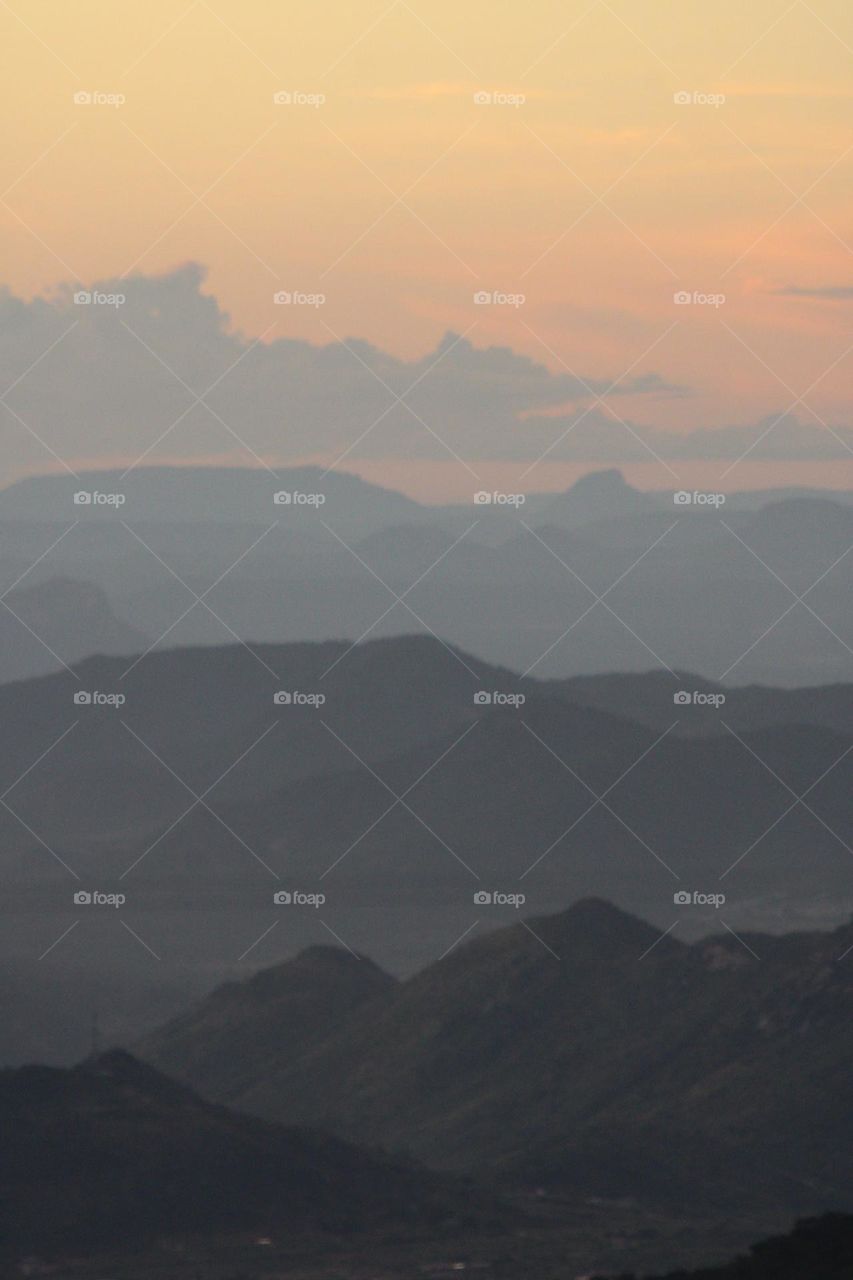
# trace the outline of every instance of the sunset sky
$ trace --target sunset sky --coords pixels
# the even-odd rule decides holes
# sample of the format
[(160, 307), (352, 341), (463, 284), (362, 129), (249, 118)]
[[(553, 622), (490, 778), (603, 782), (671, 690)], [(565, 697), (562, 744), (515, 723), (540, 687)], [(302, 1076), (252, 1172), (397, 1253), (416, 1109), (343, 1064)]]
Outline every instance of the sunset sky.
[[(752, 424), (790, 409), (802, 424), (849, 427), (853, 321), (853, 10), (848, 0), (718, 0), (712, 7), (697, 0), (345, 0), (153, 0), (129, 7), (111, 0), (0, 0), (5, 148), (0, 209), (2, 285), (25, 302), (77, 284), (165, 274), (191, 261), (208, 269), (202, 285), (245, 339), (363, 340), (408, 363), (425, 359), (451, 330), (478, 348), (498, 345), (601, 386), (656, 373), (661, 389), (619, 396), (617, 414), (660, 431)], [(763, 478), (850, 484), (852, 455), (835, 463), (764, 464)], [(405, 465), (391, 456), (362, 465), (363, 472), (404, 484)], [(278, 290), (325, 295), (323, 306), (275, 306)], [(525, 296), (523, 305), (475, 305), (477, 291)], [(439, 490), (450, 459), (423, 464), (430, 492)], [(635, 474), (650, 485), (665, 486), (668, 477), (651, 458)], [(760, 483), (757, 460), (745, 460), (732, 484)], [(678, 291), (726, 298), (676, 305)], [(557, 483), (563, 476), (542, 463), (537, 484)], [(123, 101), (74, 102), (80, 94), (123, 97)]]

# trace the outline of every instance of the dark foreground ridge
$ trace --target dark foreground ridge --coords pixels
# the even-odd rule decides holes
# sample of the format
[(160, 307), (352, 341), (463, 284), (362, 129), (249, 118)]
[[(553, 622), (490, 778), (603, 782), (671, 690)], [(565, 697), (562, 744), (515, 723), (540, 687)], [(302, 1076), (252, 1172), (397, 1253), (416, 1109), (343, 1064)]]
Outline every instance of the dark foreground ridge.
[(94, 1252), (111, 1248), (131, 1249), (161, 1236), (186, 1233), (283, 1232), (324, 1237), (385, 1228), (452, 1230), (455, 1223), (475, 1220), (469, 1197), (450, 1181), (364, 1151), (326, 1135), (269, 1124), (200, 1100), (193, 1092), (122, 1051), (112, 1051), (69, 1070), (32, 1066), (0, 1073), (0, 1129), (3, 1133), (4, 1155), (0, 1185), (0, 1237), (6, 1257)]
[[(800, 1221), (790, 1234), (771, 1238), (754, 1245), (747, 1256), (740, 1257), (725, 1266), (695, 1271), (675, 1271), (661, 1277), (647, 1277), (647, 1280), (848, 1280), (853, 1274), (853, 1215), (829, 1214), (819, 1218)], [(617, 1280), (635, 1280), (634, 1274), (627, 1274)]]

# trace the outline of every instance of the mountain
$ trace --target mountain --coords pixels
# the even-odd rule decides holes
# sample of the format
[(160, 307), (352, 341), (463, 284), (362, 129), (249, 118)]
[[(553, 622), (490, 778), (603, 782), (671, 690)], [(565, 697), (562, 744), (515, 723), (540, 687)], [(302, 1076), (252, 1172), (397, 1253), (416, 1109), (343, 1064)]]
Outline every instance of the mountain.
[[(355, 647), (341, 642), (307, 645), (160, 650), (136, 664), (129, 659), (92, 658), (76, 665), (77, 680), (68, 672), (0, 687), (0, 779), (7, 788), (66, 731), (68, 737), (16, 786), (9, 802), (47, 841), (58, 840), (67, 849), (85, 837), (113, 847), (132, 829), (143, 839), (148, 828), (171, 821), (186, 808), (187, 790), (169, 770), (198, 792), (225, 774), (216, 799), (264, 795), (291, 780), (351, 766), (354, 758), (321, 723), (327, 721), (355, 752), (369, 761), (392, 755), (465, 726), (473, 712), (474, 660), (458, 659), (429, 637)], [(274, 696), (279, 690), (291, 695), (322, 695), (325, 704), (276, 706)], [(80, 706), (73, 700), (79, 691), (123, 697), (124, 703)], [(486, 667), (484, 679), (510, 685), (513, 677)]]
[[(666, 1276), (647, 1277), (647, 1280), (805, 1280), (848, 1280), (853, 1273), (853, 1216), (842, 1214), (826, 1214), (821, 1217), (798, 1222), (789, 1234), (765, 1239), (751, 1248), (748, 1254), (726, 1265), (693, 1271), (669, 1271)], [(633, 1276), (623, 1275), (617, 1280), (636, 1280)]]
[(0, 1234), (5, 1255), (76, 1253), (119, 1247), (125, 1253), (155, 1237), (205, 1232), (222, 1236), (243, 1231), (313, 1235), (362, 1231), (380, 1226), (448, 1225), (463, 1218), (455, 1188), (434, 1177), (316, 1133), (273, 1126), (206, 1103), (188, 1090), (123, 1052), (114, 1051), (69, 1070), (35, 1066), (0, 1072), (0, 1120), (4, 1135), (4, 1158), (0, 1181)]
[(144, 634), (116, 617), (104, 592), (92, 583), (59, 578), (10, 590), (4, 597), (4, 607), (0, 618), (0, 683), (31, 678), (58, 669), (63, 662), (71, 667), (83, 658), (96, 653), (107, 655), (129, 655), (143, 651), (150, 643)]
[(497, 562), (494, 553), (469, 537), (463, 538), (457, 543), (450, 532), (438, 525), (398, 525), (372, 534), (357, 545), (356, 550), (366, 563), (385, 580), (400, 583), (407, 590), (421, 575), (437, 574), (442, 578), (449, 575), (466, 578), (495, 571)]
[(615, 519), (660, 509), (664, 500), (657, 495), (641, 492), (628, 484), (617, 468), (585, 474), (566, 491), (544, 504), (537, 513), (540, 519), (570, 529), (601, 519)]
[[(0, 579), (10, 583), (30, 569), (34, 585), (50, 577), (87, 581), (106, 593), (114, 611), (160, 647), (220, 645), (240, 637), (253, 644), (389, 637), (420, 630), (492, 663), (555, 678), (617, 671), (690, 670), (727, 683), (826, 684), (849, 679), (852, 507), (826, 497), (768, 497), (765, 506), (674, 504), (670, 493), (647, 494), (628, 486), (617, 471), (589, 473), (563, 494), (529, 494), (523, 504), (470, 501), (442, 507), (422, 505), (346, 474), (301, 467), (272, 475), (264, 469), (140, 468), (133, 471), (30, 478), (0, 493), (0, 524), (4, 549)], [(74, 493), (125, 500), (74, 504)], [(33, 641), (41, 662), (52, 658)], [(292, 500), (275, 504), (276, 492)]]
[[(294, 524), (312, 510), (296, 498), (286, 505), (273, 503), (276, 492), (323, 495), (323, 509), (332, 521), (348, 531), (360, 530), (363, 537), (371, 529), (418, 518), (424, 510), (420, 505), (398, 493), (364, 481), (355, 475), (313, 467), (284, 468), (276, 472), (262, 468), (182, 467), (139, 467), (130, 471), (110, 470), (87, 471), (75, 476), (61, 474), (29, 477), (17, 482), (0, 492), (0, 520), (65, 523), (76, 519), (86, 522), (115, 519), (116, 513), (132, 525), (141, 522), (187, 523), (213, 521), (220, 524), (243, 523), (266, 525), (276, 518)], [(75, 494), (100, 495), (80, 504)], [(117, 494), (124, 500), (117, 505), (104, 499)]]
[[(678, 717), (678, 734), (726, 734), (728, 726), (742, 733), (788, 724), (820, 726), (853, 737), (853, 685), (843, 684), (787, 689), (756, 685), (729, 687), (689, 672), (650, 671), (643, 673), (618, 673), (543, 681), (540, 688), (563, 699), (572, 705), (592, 707), (663, 731)], [(687, 692), (691, 698), (687, 703), (675, 701), (676, 694)]]
[[(527, 912), (540, 912), (595, 893), (666, 926), (672, 922), (672, 893), (682, 888), (725, 893), (733, 928), (785, 927), (785, 917), (834, 923), (850, 914), (849, 855), (844, 838), (853, 823), (850, 738), (817, 726), (784, 725), (753, 732), (681, 739), (595, 710), (542, 698), (527, 687), (525, 705), (468, 705), (465, 719), (442, 737), (364, 766), (357, 758), (268, 792), (263, 803), (223, 798), (221, 830), (212, 829), (208, 814), (193, 812), (163, 839), (139, 870), (139, 887), (170, 870), (184, 880), (213, 884), (234, 862), (233, 830), (291, 885), (323, 889), (341, 927), (359, 929), (359, 911), (385, 908), (386, 919), (377, 942), (381, 963), (401, 967), (384, 948), (392, 941), (392, 922), (405, 907), (419, 913), (418, 941), (432, 940), (433, 956), (474, 921), (470, 897), (477, 888), (525, 891)], [(712, 910), (682, 913), (682, 928), (711, 927)], [(357, 933), (344, 933), (354, 946), (365, 948)]]
[[(600, 900), (586, 900), (560, 914), (526, 921), (459, 945), (418, 975), (382, 993), (340, 1026), (332, 1016), (319, 1045), (315, 1029), (273, 1063), (264, 1055), (253, 1085), (231, 1100), (242, 1109), (282, 1121), (317, 1124), (354, 1140), (377, 1140), (390, 1149), (410, 1151), (433, 1167), (587, 1196), (632, 1197), (680, 1209), (785, 1207), (792, 1212), (848, 1206), (853, 1164), (853, 1116), (848, 1105), (847, 1072), (853, 1044), (853, 973), (842, 957), (853, 945), (853, 925), (831, 933), (736, 937), (728, 931), (688, 946)], [(156, 1065), (164, 1052), (178, 1071), (170, 1029), (147, 1039), (142, 1050)], [(185, 1054), (182, 1074), (191, 1079), (203, 1042)], [(249, 1069), (254, 1049), (247, 1038), (241, 1056)]]
[[(353, 1016), (361, 1017), (365, 1005), (393, 990), (396, 981), (368, 960), (332, 946), (312, 946), (287, 963), (260, 971), (247, 981), (232, 981), (217, 988), (209, 997), (168, 1023), (156, 1034), (156, 1058), (161, 1071), (195, 1081), (195, 1087), (206, 1095), (222, 1100), (239, 1096), (267, 1067), (272, 1073), (280, 1062), (292, 1055), (305, 1053), (323, 1040), (331, 1026), (340, 1026)], [(251, 1045), (251, 1062), (246, 1061), (246, 1047)]]
[[(68, 673), (0, 687), (0, 786), (7, 793), (0, 817), (10, 947), (35, 959), (66, 929), (88, 917), (71, 901), (74, 889), (114, 889), (121, 877), (131, 924), (159, 954), (158, 938), (174, 953), (174, 894), (189, 906), (179, 939), (216, 980), (269, 925), (288, 923), (269, 942), (284, 956), (335, 933), (395, 973), (411, 973), (437, 956), (478, 919), (482, 930), (506, 922), (506, 912), (471, 912), (476, 888), (523, 891), (529, 915), (564, 907), (586, 895), (604, 896), (664, 927), (671, 924), (674, 891), (725, 892), (728, 922), (735, 930), (839, 923), (851, 910), (846, 834), (853, 824), (851, 733), (833, 724), (796, 724), (775, 711), (772, 724), (684, 739), (664, 731), (683, 717), (666, 692), (663, 728), (554, 696), (553, 688), (482, 663), (427, 636), (363, 643), (162, 651), (150, 655), (129, 672), (127, 659), (93, 659), (78, 665), (79, 687)], [(327, 911), (277, 913), (272, 890), (321, 890)], [(112, 926), (101, 913), (96, 930), (76, 933), (63, 947), (109, 947)], [(713, 929), (714, 907), (679, 912), (682, 937)], [(124, 705), (75, 705), (78, 690), (126, 698)], [(274, 703), (276, 690), (326, 703)], [(32, 936), (33, 910), (42, 935)]]

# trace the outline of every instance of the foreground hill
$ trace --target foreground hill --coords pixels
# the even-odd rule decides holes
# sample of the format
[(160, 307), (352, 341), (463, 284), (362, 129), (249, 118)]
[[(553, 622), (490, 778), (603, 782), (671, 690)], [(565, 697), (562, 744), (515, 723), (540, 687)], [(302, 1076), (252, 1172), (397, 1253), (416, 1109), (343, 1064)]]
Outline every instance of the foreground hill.
[[(681, 1270), (667, 1273), (665, 1277), (648, 1277), (648, 1280), (848, 1280), (853, 1273), (853, 1216), (829, 1213), (820, 1218), (799, 1222), (791, 1233), (762, 1241), (751, 1248), (748, 1256), (740, 1257), (727, 1265), (692, 1271)], [(622, 1276), (619, 1280), (634, 1280), (633, 1276)]]
[[(853, 1180), (853, 1116), (849, 1107), (848, 1076), (853, 1044), (853, 970), (840, 958), (853, 943), (853, 929), (782, 937), (722, 935), (688, 946), (601, 901), (586, 901), (556, 916), (526, 922), (460, 946), (419, 975), (380, 993), (342, 1022), (329, 1017), (324, 1041), (318, 1045), (316, 1025), (302, 1044), (296, 1037), (274, 1064), (264, 1053), (253, 1083), (237, 1094), (208, 1074), (206, 1084), (246, 1110), (281, 1120), (320, 1125), (352, 1139), (378, 1141), (391, 1149), (406, 1149), (436, 1167), (600, 1197), (637, 1196), (672, 1206), (787, 1206), (793, 1213), (847, 1205)], [(193, 1079), (205, 1042), (183, 1046), (184, 1068), (178, 1061), (179, 1036), (174, 1023), (144, 1042), (142, 1054)], [(216, 1030), (217, 1053), (228, 1044), (248, 1078), (254, 1050), (243, 1019)], [(210, 1015), (210, 1005), (193, 1016), (201, 1029)]]
[(324, 1135), (272, 1126), (214, 1106), (126, 1054), (116, 1051), (69, 1070), (33, 1066), (0, 1073), (0, 1123), (5, 1138), (0, 1188), (0, 1236), (5, 1254), (89, 1252), (118, 1245), (124, 1250), (155, 1237), (181, 1233), (274, 1230), (309, 1234), (357, 1231), (388, 1224), (451, 1224), (458, 1211), (454, 1188), (429, 1175), (387, 1162)]

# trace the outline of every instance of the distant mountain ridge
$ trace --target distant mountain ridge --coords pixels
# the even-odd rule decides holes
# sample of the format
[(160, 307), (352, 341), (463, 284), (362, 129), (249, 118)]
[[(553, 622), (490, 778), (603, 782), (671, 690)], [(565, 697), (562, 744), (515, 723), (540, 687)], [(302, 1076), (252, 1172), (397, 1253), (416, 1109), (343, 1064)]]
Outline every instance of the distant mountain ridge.
[(5, 607), (0, 614), (0, 683), (28, 679), (57, 670), (64, 663), (70, 666), (94, 654), (130, 656), (145, 650), (150, 642), (144, 633), (115, 616), (105, 593), (92, 582), (77, 582), (62, 578), (54, 578), (32, 585), (25, 581), (4, 596)]
[(483, 490), (486, 499), (440, 506), (423, 504), (348, 474), (311, 467), (285, 469), (141, 468), (130, 470), (30, 478), (0, 492), (0, 525), (5, 551), (0, 577), (9, 584), (24, 575), (34, 587), (49, 577), (92, 583), (107, 596), (112, 613), (161, 647), (219, 645), (238, 636), (253, 644), (389, 636), (420, 630), (496, 664), (555, 678), (649, 668), (699, 670), (709, 678), (797, 686), (849, 679), (853, 516), (848, 494), (789, 492), (726, 496), (725, 506), (674, 502), (672, 493), (637, 491), (615, 470), (588, 473), (563, 493), (502, 494)]

